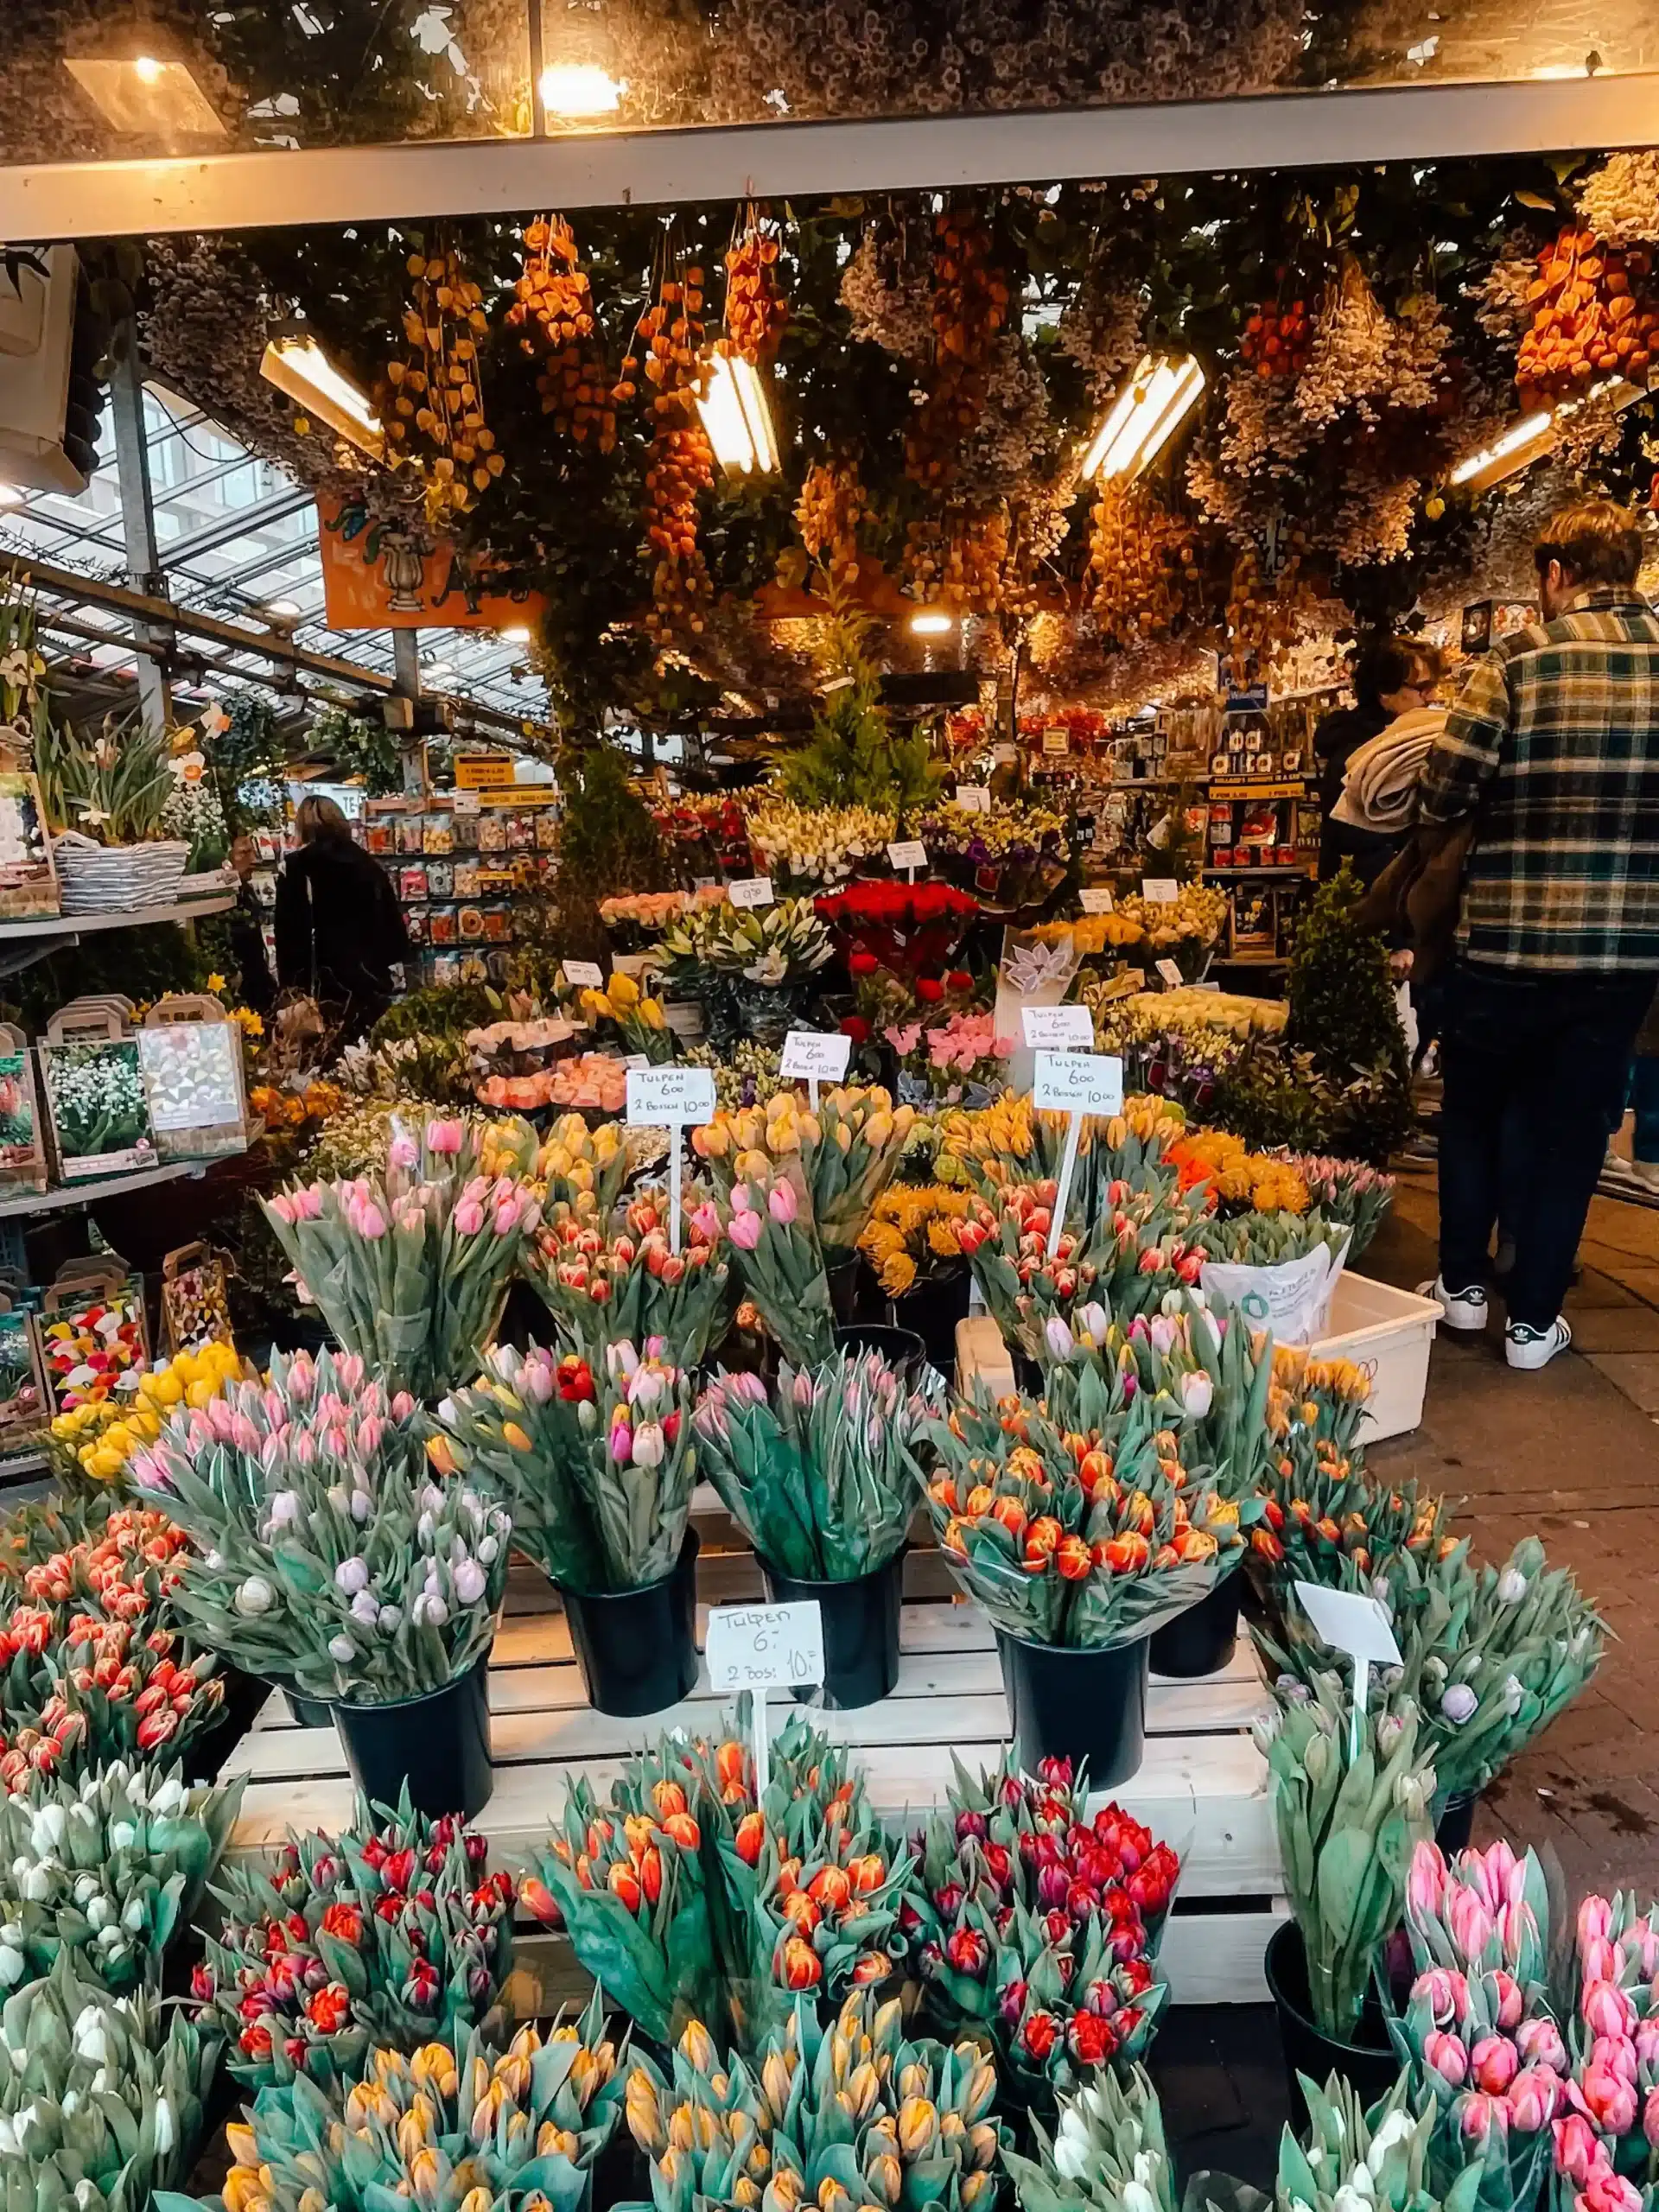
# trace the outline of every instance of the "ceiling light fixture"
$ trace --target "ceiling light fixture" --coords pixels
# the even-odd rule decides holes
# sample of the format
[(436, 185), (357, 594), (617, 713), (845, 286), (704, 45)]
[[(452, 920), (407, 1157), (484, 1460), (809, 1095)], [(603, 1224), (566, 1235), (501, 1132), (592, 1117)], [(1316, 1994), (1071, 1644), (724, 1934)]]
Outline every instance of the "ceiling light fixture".
[(260, 365), (260, 375), (301, 406), (316, 414), (341, 436), (373, 458), (379, 459), (385, 451), (381, 423), (361, 391), (334, 365), (310, 335), (302, 332), (275, 337), (267, 344)]
[(544, 112), (563, 118), (590, 118), (616, 111), (626, 88), (626, 81), (616, 79), (597, 64), (564, 64), (550, 65), (543, 70), (537, 82)]
[(223, 121), (182, 60), (143, 52), (125, 56), (92, 55), (65, 58), (66, 69), (115, 130), (125, 135), (168, 137), (182, 137), (224, 138), (227, 134)]
[(1146, 355), (1107, 413), (1084, 459), (1081, 473), (1084, 479), (1133, 479), (1145, 471), (1201, 396), (1205, 380), (1200, 363), (1191, 354), (1178, 359)]
[(499, 634), (505, 641), (518, 644), (528, 644), (531, 639), (531, 632), (528, 626), (516, 626), (501, 630)]
[(266, 604), (264, 611), (270, 617), (280, 620), (295, 620), (300, 616), (302, 610), (297, 602), (289, 599), (282, 599)]
[(1554, 444), (1554, 416), (1547, 410), (1522, 419), (1488, 447), (1464, 459), (1452, 470), (1449, 481), (1454, 486), (1471, 485), (1477, 490), (1483, 490), (1524, 467)]
[(743, 474), (773, 474), (779, 472), (779, 460), (765, 378), (753, 362), (740, 355), (716, 350), (705, 364), (708, 373), (706, 389), (697, 403), (702, 423), (717, 461), (729, 473)]
[(919, 636), (933, 636), (949, 634), (957, 627), (957, 618), (944, 608), (927, 607), (918, 610), (909, 617), (908, 627), (912, 634)]

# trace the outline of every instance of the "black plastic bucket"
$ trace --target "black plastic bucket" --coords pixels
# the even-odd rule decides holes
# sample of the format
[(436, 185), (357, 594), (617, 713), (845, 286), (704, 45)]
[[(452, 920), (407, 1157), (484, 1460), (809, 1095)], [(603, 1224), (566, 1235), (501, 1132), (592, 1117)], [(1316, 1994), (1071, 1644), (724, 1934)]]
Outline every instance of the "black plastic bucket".
[(930, 1364), (948, 1380), (955, 1378), (957, 1359), (956, 1332), (957, 1323), (967, 1315), (972, 1286), (972, 1276), (964, 1265), (958, 1272), (925, 1282), (890, 1303), (887, 1310), (894, 1325), (919, 1334), (924, 1343)]
[(696, 1530), (688, 1529), (677, 1563), (669, 1574), (637, 1590), (589, 1595), (560, 1588), (588, 1700), (594, 1710), (616, 1717), (636, 1718), (658, 1713), (688, 1697), (696, 1678), (697, 1657), (695, 1640)]
[(334, 1708), (328, 1701), (304, 1697), (290, 1688), (285, 1693), (290, 1713), (296, 1724), (302, 1728), (325, 1727), (332, 1723)]
[(1342, 2040), (1325, 2034), (1313, 2021), (1302, 1933), (1293, 1920), (1278, 1927), (1268, 1943), (1264, 1961), (1265, 1977), (1278, 2014), (1287, 2082), (1293, 2127), (1300, 2132), (1307, 2124), (1306, 2107), (1297, 2075), (1305, 2075), (1322, 2088), (1332, 2072), (1349, 2082), (1368, 2107), (1394, 2087), (1401, 2064), (1389, 2040), (1382, 2009), (1374, 1992), (1368, 1994), (1355, 2040)]
[(852, 1709), (874, 1704), (891, 1694), (897, 1682), (899, 1653), (899, 1618), (904, 1551), (904, 1547), (874, 1573), (847, 1581), (799, 1580), (780, 1573), (763, 1559), (759, 1561), (770, 1598), (777, 1604), (816, 1600), (821, 1607), (826, 1670), (821, 1698), (814, 1687), (798, 1687), (792, 1694), (798, 1701), (819, 1703), (830, 1709)]
[(1148, 1645), (1146, 1638), (1104, 1650), (1043, 1645), (1019, 1638), (999, 1628), (995, 1634), (1020, 1766), (1032, 1772), (1044, 1757), (1067, 1758), (1075, 1772), (1086, 1766), (1089, 1788), (1098, 1790), (1125, 1782), (1138, 1771), (1143, 1751)]
[(217, 1718), (179, 1753), (187, 1780), (193, 1785), (216, 1784), (230, 1757), (250, 1732), (272, 1691), (270, 1681), (230, 1666), (222, 1670), (225, 1691)]
[(1478, 1791), (1451, 1792), (1437, 1802), (1434, 1841), (1447, 1858), (1471, 1847), (1475, 1811), (1479, 1797)]
[(331, 1708), (353, 1780), (371, 1802), (396, 1808), (406, 1783), (413, 1809), (434, 1819), (452, 1813), (471, 1821), (484, 1808), (493, 1792), (486, 1652), (467, 1672), (440, 1690), (381, 1707), (338, 1702)]
[(1156, 1630), (1150, 1638), (1149, 1663), (1152, 1673), (1172, 1678), (1187, 1680), (1207, 1676), (1227, 1666), (1234, 1653), (1239, 1624), (1240, 1578), (1236, 1568), (1214, 1587), (1208, 1595)]
[(827, 1265), (825, 1272), (835, 1321), (846, 1326), (879, 1317), (882, 1303), (875, 1280), (861, 1254), (855, 1251)]
[(913, 1331), (880, 1323), (858, 1323), (835, 1326), (833, 1335), (837, 1351), (876, 1351), (896, 1373), (901, 1386), (908, 1390), (918, 1387), (927, 1363), (927, 1351), (923, 1338)]

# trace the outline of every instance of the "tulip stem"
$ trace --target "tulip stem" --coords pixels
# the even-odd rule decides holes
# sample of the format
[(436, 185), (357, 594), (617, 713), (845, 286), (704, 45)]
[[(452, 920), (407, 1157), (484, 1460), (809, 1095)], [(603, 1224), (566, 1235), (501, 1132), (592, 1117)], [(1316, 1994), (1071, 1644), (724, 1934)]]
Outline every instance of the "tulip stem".
[(756, 1804), (762, 1804), (769, 1784), (769, 1722), (767, 1707), (768, 1692), (764, 1686), (753, 1692), (752, 1718)]

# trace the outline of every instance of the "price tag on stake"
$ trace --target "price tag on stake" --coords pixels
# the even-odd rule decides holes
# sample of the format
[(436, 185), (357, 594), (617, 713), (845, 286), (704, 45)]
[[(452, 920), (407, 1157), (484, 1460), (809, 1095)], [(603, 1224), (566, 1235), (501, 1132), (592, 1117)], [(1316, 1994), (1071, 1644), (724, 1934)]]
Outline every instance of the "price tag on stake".
[(788, 1031), (780, 1058), (779, 1075), (787, 1079), (807, 1081), (810, 1110), (816, 1115), (819, 1105), (819, 1084), (823, 1079), (839, 1083), (846, 1075), (852, 1039), (843, 1033), (799, 1030)]
[(715, 1082), (712, 1070), (675, 1066), (629, 1067), (626, 1071), (626, 1119), (629, 1127), (665, 1127), (669, 1132), (671, 1252), (677, 1256), (681, 1250), (682, 1214), (682, 1129), (687, 1124), (701, 1126), (713, 1121), (715, 1111)]
[(1099, 916), (1111, 913), (1115, 908), (1114, 896), (1110, 890), (1103, 887), (1086, 887), (1079, 889), (1078, 899), (1084, 914)]
[(712, 1688), (721, 1692), (750, 1691), (753, 1696), (752, 1719), (757, 1797), (762, 1797), (769, 1783), (769, 1741), (766, 1694), (772, 1688), (792, 1688), (822, 1682), (825, 1670), (821, 1606), (817, 1600), (781, 1605), (711, 1608), (708, 1618), (705, 1653)]
[(887, 850), (890, 866), (906, 874), (908, 880), (914, 881), (914, 872), (927, 867), (927, 855), (925, 844), (919, 840), (889, 842)]
[(728, 896), (734, 907), (745, 909), (764, 909), (775, 903), (772, 880), (768, 875), (733, 881), (728, 887)]
[(955, 789), (955, 802), (963, 812), (988, 814), (991, 811), (991, 796), (988, 787), (982, 785), (958, 784)]
[(1297, 1598), (1319, 1637), (1334, 1649), (1347, 1652), (1354, 1662), (1351, 1757), (1357, 1757), (1367, 1706), (1370, 1669), (1373, 1664), (1399, 1665), (1401, 1656), (1389, 1615), (1376, 1598), (1299, 1580), (1293, 1584)]
[(1092, 1052), (1043, 1049), (1036, 1051), (1033, 1103), (1039, 1109), (1063, 1111), (1069, 1118), (1046, 1247), (1051, 1260), (1058, 1251), (1076, 1163), (1082, 1116), (1085, 1115), (1110, 1115), (1121, 1112), (1123, 1100), (1122, 1058)]
[(1014, 743), (999, 742), (992, 747), (992, 759), (994, 766), (1000, 766), (1017, 765), (1020, 756), (1019, 747)]
[(578, 960), (566, 960), (563, 964), (566, 981), (577, 988), (604, 988), (604, 978), (601, 969), (594, 963)]
[(1021, 1007), (1021, 1021), (1024, 1044), (1028, 1047), (1064, 1051), (1092, 1052), (1096, 1042), (1093, 1019), (1087, 1007), (1074, 1005), (1040, 1007), (1028, 1005)]
[(1156, 961), (1154, 970), (1168, 989), (1173, 990), (1184, 988), (1184, 978), (1178, 963), (1172, 958), (1166, 957)]
[(1150, 904), (1168, 905), (1178, 903), (1179, 896), (1179, 885), (1174, 879), (1160, 879), (1147, 877), (1142, 879), (1141, 892), (1142, 899)]

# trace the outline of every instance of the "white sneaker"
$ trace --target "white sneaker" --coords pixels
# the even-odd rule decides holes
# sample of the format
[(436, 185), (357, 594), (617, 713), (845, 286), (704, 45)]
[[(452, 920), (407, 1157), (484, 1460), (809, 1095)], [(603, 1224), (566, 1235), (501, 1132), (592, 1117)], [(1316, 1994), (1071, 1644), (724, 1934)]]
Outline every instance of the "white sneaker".
[(1453, 1329), (1468, 1332), (1484, 1331), (1487, 1322), (1488, 1301), (1485, 1287), (1474, 1285), (1454, 1294), (1447, 1291), (1440, 1277), (1417, 1286), (1419, 1296), (1434, 1299), (1440, 1304), (1444, 1319)]
[(1640, 1185), (1649, 1192), (1659, 1194), (1659, 1161), (1637, 1160), (1632, 1160), (1628, 1165), (1628, 1170)]
[(1512, 1368), (1533, 1371), (1544, 1366), (1560, 1351), (1570, 1346), (1573, 1332), (1565, 1318), (1559, 1316), (1548, 1330), (1541, 1332), (1523, 1324), (1510, 1323), (1506, 1329), (1505, 1353), (1508, 1364)]

